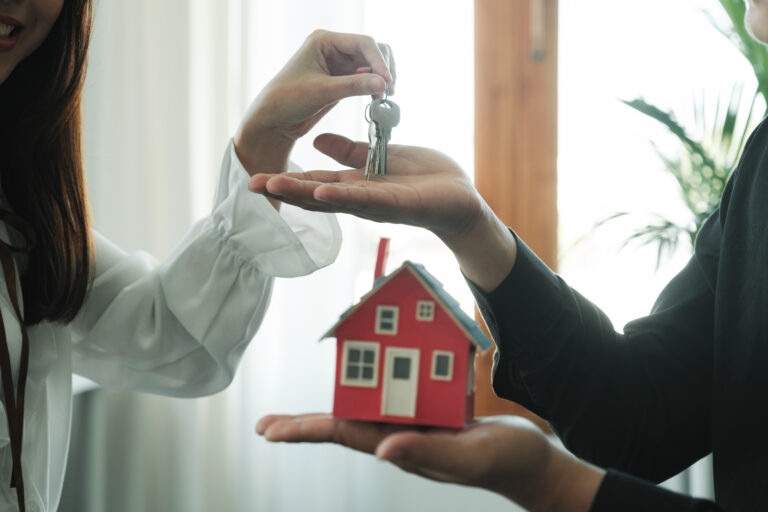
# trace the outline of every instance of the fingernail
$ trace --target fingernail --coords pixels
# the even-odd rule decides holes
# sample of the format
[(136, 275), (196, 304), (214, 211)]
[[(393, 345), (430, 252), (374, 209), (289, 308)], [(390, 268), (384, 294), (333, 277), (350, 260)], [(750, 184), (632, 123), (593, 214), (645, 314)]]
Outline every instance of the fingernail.
[(382, 457), (382, 459), (388, 461), (392, 463), (398, 463), (405, 459), (404, 458), (405, 455), (403, 451), (399, 450), (396, 450), (386, 455), (386, 457)]

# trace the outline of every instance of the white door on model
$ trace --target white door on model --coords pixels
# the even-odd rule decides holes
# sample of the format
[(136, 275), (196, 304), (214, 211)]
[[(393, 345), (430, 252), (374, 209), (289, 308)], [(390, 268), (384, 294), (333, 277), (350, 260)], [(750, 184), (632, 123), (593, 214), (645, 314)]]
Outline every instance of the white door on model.
[(386, 415), (410, 417), (415, 417), (417, 391), (418, 391), (419, 349), (412, 349), (388, 347), (385, 353), (385, 361), (382, 406), (382, 415)]

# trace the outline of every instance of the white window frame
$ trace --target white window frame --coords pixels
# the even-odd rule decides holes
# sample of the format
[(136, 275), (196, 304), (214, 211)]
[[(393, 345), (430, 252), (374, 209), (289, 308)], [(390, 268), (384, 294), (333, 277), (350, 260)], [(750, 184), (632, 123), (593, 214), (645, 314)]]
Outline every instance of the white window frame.
[[(374, 332), (377, 334), (397, 335), (398, 331), (399, 308), (398, 306), (380, 305), (376, 307), (377, 309), (375, 324), (375, 328)], [(391, 330), (387, 329), (381, 329), (380, 325), (381, 321), (382, 312), (386, 311), (392, 311), (393, 313), (392, 324), (393, 322), (393, 327)]]
[[(376, 342), (358, 341), (346, 340), (343, 344), (343, 349), (341, 375), (341, 384), (345, 386), (362, 387), (367, 387), (374, 388), (378, 386), (378, 370), (380, 358), (380, 344)], [(349, 351), (353, 349), (357, 349), (363, 352), (367, 350), (374, 352), (373, 371), (373, 378), (370, 380), (362, 379), (362, 373), (363, 365), (369, 363), (363, 363), (362, 358), (360, 363), (354, 363), (360, 365), (361, 371), (361, 377), (357, 379), (351, 379), (347, 377), (347, 371), (349, 362), (348, 359)]]
[[(419, 321), (433, 321), (435, 313), (435, 302), (427, 300), (421, 300), (417, 302), (416, 309), (416, 319)], [(421, 314), (422, 310), (422, 306), (429, 306), (430, 315), (424, 316)]]
[[(431, 369), (431, 378), (434, 380), (449, 381), (453, 380), (454, 368), (454, 352), (435, 350), (433, 353)], [(448, 375), (437, 375), (436, 373), (438, 356), (448, 356), (449, 362)]]

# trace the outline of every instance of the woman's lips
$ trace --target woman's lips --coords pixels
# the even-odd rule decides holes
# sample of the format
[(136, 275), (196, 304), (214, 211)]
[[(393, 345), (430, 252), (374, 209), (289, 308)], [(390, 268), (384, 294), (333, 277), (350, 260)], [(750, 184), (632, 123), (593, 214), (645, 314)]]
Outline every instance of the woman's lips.
[(18, 20), (9, 16), (0, 14), (0, 53), (10, 52), (16, 45), (20, 33), (24, 25)]
[(24, 24), (20, 21), (8, 15), (0, 14), (0, 23), (17, 27), (22, 27), (23, 25)]

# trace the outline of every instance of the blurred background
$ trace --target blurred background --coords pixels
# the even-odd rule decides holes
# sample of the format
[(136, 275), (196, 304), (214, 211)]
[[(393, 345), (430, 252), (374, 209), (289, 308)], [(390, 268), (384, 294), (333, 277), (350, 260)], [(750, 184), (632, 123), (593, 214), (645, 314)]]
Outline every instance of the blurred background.
[[(317, 28), (368, 34), (392, 46), (397, 60), (397, 100), (403, 114), (391, 143), (431, 146), (451, 155), (470, 174), (474, 174), (475, 35), (474, 1), (266, 0), (98, 0), (85, 95), (85, 140), (87, 176), (95, 228), (126, 250), (145, 250), (162, 260), (193, 222), (209, 211), (222, 152), (248, 104), (311, 32)], [(233, 384), (226, 391), (204, 399), (183, 400), (98, 389), (78, 379), (70, 456), (61, 511), (327, 511), (516, 510), (515, 506), (489, 492), (435, 483), (402, 472), (373, 458), (332, 446), (271, 445), (253, 433), (255, 422), (264, 414), (331, 410), (335, 343), (317, 341), (340, 314), (370, 288), (378, 237), (391, 236), (389, 271), (407, 259), (424, 264), (470, 314), (473, 310), (472, 298), (451, 255), (428, 232), (340, 217), (345, 240), (337, 263), (306, 278), (277, 281), (265, 322), (245, 355)], [(585, 0), (578, 2), (543, 2), (558, 11), (558, 267), (564, 278), (605, 310), (617, 326), (648, 312), (658, 291), (690, 255), (690, 247), (671, 252), (657, 268), (657, 249), (654, 245), (619, 247), (636, 226), (629, 216), (596, 229), (595, 225), (618, 212), (654, 213), (689, 222), (676, 185), (650, 141), (672, 147), (664, 127), (620, 102), (640, 97), (665, 108), (687, 111), (694, 93), (718, 97), (740, 81), (748, 92), (755, 88), (753, 71), (732, 44), (713, 27), (711, 16), (722, 16), (718, 0), (677, 1), (651, 0), (627, 5), (609, 0)], [(310, 143), (316, 134), (331, 131), (364, 141), (367, 128), (363, 116), (367, 98), (345, 100), (296, 146), (293, 160), (305, 169), (339, 169), (338, 165), (316, 152)], [(712, 496), (706, 460), (666, 485), (686, 492)]]

